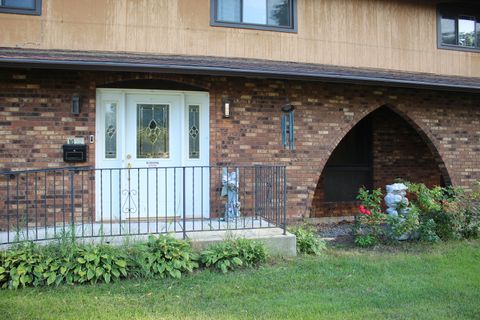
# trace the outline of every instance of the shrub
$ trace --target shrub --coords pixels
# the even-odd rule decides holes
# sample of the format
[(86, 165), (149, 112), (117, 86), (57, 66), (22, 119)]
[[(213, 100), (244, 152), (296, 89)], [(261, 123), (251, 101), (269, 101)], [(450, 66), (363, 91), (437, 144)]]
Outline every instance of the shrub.
[(418, 237), (418, 231), (420, 226), (419, 213), (418, 209), (415, 205), (411, 205), (406, 208), (406, 214), (404, 215), (401, 214), (397, 216), (387, 215), (387, 224), (388, 226), (386, 234), (389, 240), (396, 241), (400, 239), (406, 240), (407, 239), (414, 239)]
[(204, 266), (216, 269), (225, 273), (240, 267), (251, 267), (259, 264), (265, 261), (267, 256), (265, 247), (263, 243), (257, 241), (244, 239), (239, 239), (237, 240), (231, 240), (211, 245), (201, 253), (201, 261)]
[(433, 219), (429, 219), (420, 224), (419, 229), (419, 239), (422, 241), (434, 243), (440, 241), (440, 237), (436, 234), (435, 230), (436, 228), (436, 224), (434, 220)]
[(325, 250), (326, 246), (325, 241), (319, 238), (314, 228), (305, 225), (303, 226), (295, 227), (290, 230), (296, 237), (297, 252), (300, 253), (306, 254), (319, 255), (324, 248)]
[(193, 252), (189, 243), (183, 240), (178, 240), (168, 235), (161, 235), (157, 237), (153, 236), (149, 236), (148, 241), (133, 248), (130, 252), (132, 265), (134, 266), (137, 275), (147, 277), (159, 276), (163, 277), (168, 276), (175, 278), (181, 278), (182, 273), (191, 272), (198, 267), (197, 259), (199, 257)]
[(409, 190), (415, 196), (412, 200), (418, 207), (420, 211), (420, 219), (422, 232), (430, 235), (426, 238), (436, 239), (437, 237), (443, 240), (454, 239), (475, 238), (480, 236), (480, 186), (478, 181), (471, 192), (467, 194), (462, 188), (448, 187), (443, 188), (441, 187), (428, 188), (422, 184), (408, 184)]
[(357, 199), (361, 201), (361, 205), (359, 207), (359, 215), (355, 216), (354, 224), (352, 231), (355, 238), (356, 239), (360, 237), (359, 241), (354, 242), (360, 246), (371, 246), (384, 239), (385, 233), (383, 226), (387, 221), (387, 215), (382, 212), (381, 205), (383, 195), (380, 188), (370, 191), (363, 187), (359, 191)]
[(475, 182), (472, 192), (466, 193), (463, 189), (459, 188), (454, 189), (456, 190), (455, 198), (450, 202), (444, 205), (446, 213), (450, 213), (452, 216), (452, 221), (455, 229), (462, 238), (478, 238), (480, 235), (480, 182)]
[(396, 216), (388, 216), (381, 211), (382, 194), (379, 188), (370, 192), (362, 187), (357, 197), (363, 203), (359, 208), (360, 214), (356, 216), (353, 231), (355, 242), (358, 246), (371, 246), (387, 238), (398, 240), (405, 236), (411, 239), (419, 239), (423, 241), (434, 242), (442, 240), (476, 238), (480, 236), (480, 182), (477, 182), (472, 191), (467, 193), (462, 188), (454, 187), (438, 187), (428, 188), (424, 184), (404, 182), (407, 186), (410, 194), (410, 205), (405, 210), (409, 214)]

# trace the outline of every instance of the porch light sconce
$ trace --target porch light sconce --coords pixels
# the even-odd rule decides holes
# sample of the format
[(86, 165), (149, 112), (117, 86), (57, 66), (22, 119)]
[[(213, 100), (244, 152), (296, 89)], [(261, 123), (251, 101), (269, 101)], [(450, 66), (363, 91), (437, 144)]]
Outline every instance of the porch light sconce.
[(72, 97), (71, 112), (72, 114), (76, 115), (80, 114), (81, 104), (81, 99), (79, 95), (75, 95)]
[(231, 116), (230, 110), (232, 102), (231, 100), (227, 99), (223, 99), (222, 102), (223, 119), (224, 118), (230, 118)]

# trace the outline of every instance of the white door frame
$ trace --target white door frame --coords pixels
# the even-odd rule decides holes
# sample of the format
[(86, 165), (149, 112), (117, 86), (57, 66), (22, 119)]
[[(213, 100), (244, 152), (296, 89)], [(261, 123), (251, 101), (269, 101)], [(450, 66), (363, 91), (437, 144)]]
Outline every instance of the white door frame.
[[(170, 122), (170, 126), (180, 126), (181, 140), (169, 134), (170, 146), (181, 143), (180, 148), (175, 148), (179, 154), (175, 156), (174, 162), (155, 159), (151, 162), (157, 167), (184, 166), (209, 166), (209, 94), (205, 92), (160, 90), (124, 89), (115, 89), (104, 88), (96, 90), (96, 139), (95, 154), (96, 168), (124, 168), (128, 165), (127, 152), (127, 139), (136, 139), (136, 137), (127, 137), (127, 127), (133, 125), (127, 123), (127, 110), (129, 102), (129, 97), (145, 96), (146, 98), (164, 96), (177, 96), (180, 106), (180, 123), (174, 123)], [(116, 103), (117, 141), (117, 147), (116, 158), (108, 160), (105, 156), (105, 107), (107, 103)], [(200, 155), (198, 159), (189, 159), (188, 136), (188, 109), (189, 105), (198, 105), (200, 109), (200, 137), (199, 141)], [(96, 220), (116, 219), (119, 214), (115, 214), (120, 208), (110, 208), (111, 201), (107, 203), (98, 196), (101, 193), (97, 171), (96, 186)], [(208, 198), (202, 200), (206, 205), (209, 201), (209, 191), (203, 196)], [(209, 207), (200, 214), (205, 217), (209, 215)], [(114, 190), (113, 194), (121, 194), (120, 190)], [(108, 214), (102, 211), (108, 206)], [(104, 178), (101, 182), (106, 183)]]

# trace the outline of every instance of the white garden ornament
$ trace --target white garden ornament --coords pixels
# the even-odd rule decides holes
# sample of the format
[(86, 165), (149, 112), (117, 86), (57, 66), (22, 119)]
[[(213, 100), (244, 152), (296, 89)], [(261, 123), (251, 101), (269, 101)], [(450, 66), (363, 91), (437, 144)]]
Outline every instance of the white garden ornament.
[(405, 184), (401, 183), (395, 183), (387, 186), (386, 187), (387, 194), (384, 199), (387, 207), (386, 211), (388, 215), (394, 216), (398, 216), (399, 214), (405, 216), (408, 212), (407, 207), (409, 202), (406, 196), (406, 192), (408, 188)]
[[(393, 183), (395, 184), (387, 185), (386, 188), (387, 194), (384, 199), (387, 207), (386, 212), (389, 216), (398, 217), (400, 224), (404, 223), (408, 214), (410, 210), (408, 207), (409, 202), (406, 195), (408, 188), (405, 184), (401, 183)], [(397, 236), (397, 240), (406, 240), (411, 236), (407, 233)]]

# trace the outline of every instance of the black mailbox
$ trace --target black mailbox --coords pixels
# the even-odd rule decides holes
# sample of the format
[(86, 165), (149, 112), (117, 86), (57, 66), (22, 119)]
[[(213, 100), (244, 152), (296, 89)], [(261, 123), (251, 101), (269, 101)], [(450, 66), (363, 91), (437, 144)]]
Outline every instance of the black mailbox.
[(87, 160), (87, 146), (83, 144), (67, 144), (63, 145), (63, 158), (64, 162), (86, 162)]

